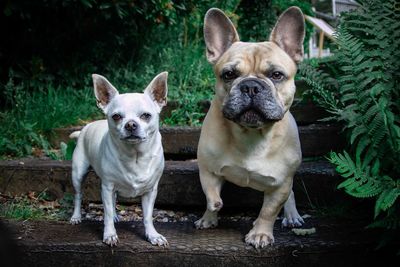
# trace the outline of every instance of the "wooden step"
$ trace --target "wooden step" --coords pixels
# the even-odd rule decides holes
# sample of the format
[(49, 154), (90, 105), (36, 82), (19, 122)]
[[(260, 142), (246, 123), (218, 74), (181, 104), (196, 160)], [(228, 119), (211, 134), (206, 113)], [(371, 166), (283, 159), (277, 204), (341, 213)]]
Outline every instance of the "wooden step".
[(387, 249), (375, 250), (377, 235), (374, 231), (364, 229), (365, 223), (355, 220), (349, 220), (345, 222), (321, 218), (308, 219), (308, 223), (316, 228), (316, 233), (306, 236), (298, 236), (289, 230), (281, 228), (278, 222), (274, 228), (275, 244), (262, 249), (256, 249), (243, 243), (244, 236), (252, 226), (252, 220), (231, 221), (223, 218), (216, 229), (195, 230), (192, 222), (162, 223), (155, 223), (156, 229), (168, 239), (170, 245), (167, 249), (154, 246), (144, 240), (144, 230), (141, 222), (125, 223), (117, 223), (116, 228), (120, 241), (117, 247), (110, 248), (101, 242), (103, 226), (102, 222), (89, 222), (85, 221), (79, 225), (71, 225), (67, 222), (31, 221), (6, 221), (4, 226), (0, 228), (8, 239), (1, 240), (1, 244), (5, 244), (2, 262), (3, 266), (140, 266), (191, 266), (293, 266), (297, 267), (328, 266), (381, 266), (384, 261), (384, 266), (396, 266), (397, 259), (394, 249)]
[[(14, 195), (32, 191), (41, 192), (45, 190), (58, 198), (62, 198), (65, 193), (73, 193), (71, 178), (71, 161), (42, 160), (34, 159), (0, 161), (0, 192)], [(197, 161), (167, 161), (158, 189), (158, 195), (156, 201), (157, 205), (168, 206), (197, 207), (204, 208), (206, 204), (205, 198), (200, 184)], [(303, 162), (296, 174), (294, 181), (294, 190), (298, 205), (311, 207), (315, 204), (334, 203), (346, 197), (344, 193), (335, 189), (338, 183), (342, 181), (341, 177), (337, 175), (332, 165), (325, 161)], [(257, 208), (261, 207), (263, 196), (262, 192), (247, 188), (239, 187), (228, 182), (223, 186), (222, 197), (225, 207), (250, 207)], [(83, 185), (84, 201), (101, 202), (100, 189), (100, 181), (94, 171), (90, 171)], [(127, 199), (119, 198), (119, 202), (132, 203), (138, 203), (140, 199)]]
[[(341, 150), (344, 146), (344, 138), (339, 134), (341, 129), (338, 125), (326, 124), (312, 124), (305, 126), (299, 126), (299, 132), (302, 149), (303, 157), (307, 157), (324, 156), (332, 150)], [(167, 159), (192, 159), (196, 158), (197, 148), (201, 127), (177, 126), (176, 127), (162, 126), (160, 130), (165, 155)], [(82, 127), (74, 127), (58, 129), (55, 130), (55, 135), (52, 140), (53, 145), (60, 144), (61, 141), (67, 143), (69, 140), (69, 135), (74, 131), (79, 131)]]

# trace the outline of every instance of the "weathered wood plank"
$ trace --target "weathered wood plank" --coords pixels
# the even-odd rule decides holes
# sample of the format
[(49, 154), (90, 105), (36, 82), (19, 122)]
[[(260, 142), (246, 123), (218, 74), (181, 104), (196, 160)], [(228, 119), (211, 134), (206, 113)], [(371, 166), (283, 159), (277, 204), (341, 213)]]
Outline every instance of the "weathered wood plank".
[[(19, 194), (34, 191), (40, 192), (46, 190), (60, 199), (66, 193), (73, 193), (71, 178), (71, 161), (61, 161), (28, 159), (21, 161), (0, 161), (0, 193)], [(205, 198), (200, 184), (197, 161), (167, 161), (164, 172), (159, 184), (158, 196), (156, 201), (157, 205), (180, 206), (190, 206), (205, 207)], [(327, 162), (323, 161), (304, 162), (296, 174), (294, 185), (298, 205), (309, 206), (313, 203), (332, 203), (345, 194), (337, 191), (335, 186), (342, 180), (335, 172), (333, 167)], [(262, 202), (263, 194), (250, 188), (242, 188), (226, 182), (222, 192), (225, 207), (260, 207)], [(91, 170), (83, 185), (84, 199), (88, 201), (100, 202), (100, 180)], [(139, 199), (124, 199), (120, 198), (120, 202), (137, 203)]]
[[(306, 157), (322, 156), (333, 150), (337, 150), (343, 148), (343, 138), (340, 134), (341, 129), (338, 125), (322, 124), (313, 124), (305, 126), (299, 126), (299, 132), (303, 156)], [(162, 137), (163, 148), (167, 158), (174, 159), (179, 159), (196, 158), (197, 146), (200, 135), (201, 127), (191, 127), (187, 126), (173, 127), (163, 126), (160, 130)], [(53, 143), (64, 141), (62, 142), (68, 142), (70, 133), (81, 129), (81, 127), (71, 127), (73, 128), (56, 129), (57, 140)]]

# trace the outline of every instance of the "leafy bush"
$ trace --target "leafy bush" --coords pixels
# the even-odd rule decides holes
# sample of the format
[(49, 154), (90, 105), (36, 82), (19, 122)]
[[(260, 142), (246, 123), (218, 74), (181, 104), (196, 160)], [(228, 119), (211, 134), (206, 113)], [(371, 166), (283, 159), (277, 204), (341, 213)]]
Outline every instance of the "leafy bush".
[[(332, 114), (331, 118), (343, 123), (350, 149), (341, 153), (332, 152), (328, 158), (336, 166), (336, 170), (346, 179), (337, 187), (343, 189), (352, 196), (360, 198), (376, 198), (374, 216), (376, 221), (370, 226), (391, 229), (398, 229), (400, 225), (400, 217), (398, 213), (400, 190), (400, 169), (397, 162), (400, 157), (400, 72), (400, 13), (397, 1), (391, 0), (384, 3), (377, 0), (360, 1), (360, 8), (343, 16), (337, 34), (337, 47), (334, 57), (326, 60), (316, 68), (309, 64), (302, 65), (299, 72), (312, 87), (309, 93), (316, 102), (327, 109)], [(319, 64), (313, 61), (314, 66)]]

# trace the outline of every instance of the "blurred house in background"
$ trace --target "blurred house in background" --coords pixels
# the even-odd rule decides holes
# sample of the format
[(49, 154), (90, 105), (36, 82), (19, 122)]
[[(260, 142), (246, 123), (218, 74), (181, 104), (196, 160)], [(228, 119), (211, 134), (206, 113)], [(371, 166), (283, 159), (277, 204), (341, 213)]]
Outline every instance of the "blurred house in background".
[(331, 12), (327, 13), (316, 10), (316, 5), (318, 1), (313, 1), (316, 17), (305, 16), (306, 21), (314, 26), (315, 30), (315, 33), (309, 41), (309, 48), (306, 57), (310, 58), (321, 57), (325, 57), (331, 54), (329, 47), (324, 49), (325, 36), (331, 41), (335, 39), (333, 35), (335, 31), (335, 26), (337, 25), (340, 14), (355, 9), (360, 5), (354, 0), (331, 0)]

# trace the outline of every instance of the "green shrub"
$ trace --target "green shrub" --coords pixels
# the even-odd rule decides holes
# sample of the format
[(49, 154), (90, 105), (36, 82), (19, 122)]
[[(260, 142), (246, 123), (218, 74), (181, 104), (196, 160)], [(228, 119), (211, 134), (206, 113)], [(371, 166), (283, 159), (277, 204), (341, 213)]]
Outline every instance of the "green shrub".
[(303, 64), (300, 69), (300, 73), (312, 88), (308, 93), (316, 102), (325, 108), (332, 114), (331, 118), (342, 123), (348, 138), (349, 149), (341, 153), (332, 152), (329, 156), (329, 160), (336, 165), (336, 170), (346, 179), (337, 187), (344, 189), (346, 193), (358, 198), (376, 198), (374, 215), (375, 221), (371, 226), (389, 229), (399, 229), (400, 223), (400, 217), (398, 213), (400, 190), (400, 169), (397, 162), (400, 157), (400, 71), (400, 12), (397, 0), (391, 0), (384, 3), (376, 0), (360, 1), (360, 8), (343, 16), (337, 34), (337, 47), (334, 57), (322, 62), (324, 66), (318, 68), (309, 64)]

